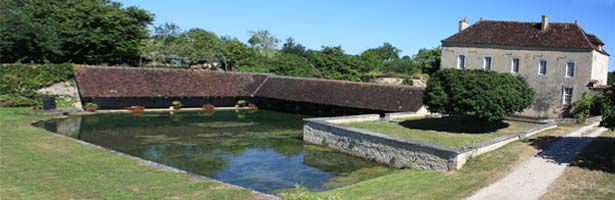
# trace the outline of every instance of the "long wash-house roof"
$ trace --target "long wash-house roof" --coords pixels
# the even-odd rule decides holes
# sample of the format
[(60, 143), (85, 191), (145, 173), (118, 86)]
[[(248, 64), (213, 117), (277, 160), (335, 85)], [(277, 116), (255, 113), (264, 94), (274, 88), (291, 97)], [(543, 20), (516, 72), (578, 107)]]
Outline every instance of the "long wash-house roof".
[(221, 72), (194, 70), (107, 67), (83, 66), (75, 66), (75, 74), (80, 94), (84, 98), (168, 97), (260, 97), (287, 101), (308, 103), (394, 112), (403, 111), (417, 111), (422, 105), (423, 89), (415, 87), (388, 85), (319, 79), (277, 76), (268, 74)]

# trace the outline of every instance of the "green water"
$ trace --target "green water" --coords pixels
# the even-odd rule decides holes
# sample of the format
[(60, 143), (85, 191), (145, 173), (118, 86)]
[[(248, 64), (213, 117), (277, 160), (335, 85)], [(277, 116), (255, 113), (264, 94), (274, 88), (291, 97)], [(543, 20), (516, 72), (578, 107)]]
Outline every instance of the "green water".
[[(303, 115), (261, 110), (255, 112), (241, 111), (190, 112), (168, 113), (116, 114), (103, 114), (45, 121), (36, 125), (51, 131), (149, 160), (164, 164), (229, 183), (268, 193), (278, 190), (292, 188), (296, 184), (300, 184), (313, 191), (320, 191), (349, 184), (386, 173), (389, 169), (383, 170), (380, 165), (326, 148), (306, 144), (302, 141)], [(356, 171), (369, 171), (375, 168), (378, 173), (367, 176), (353, 177)]]

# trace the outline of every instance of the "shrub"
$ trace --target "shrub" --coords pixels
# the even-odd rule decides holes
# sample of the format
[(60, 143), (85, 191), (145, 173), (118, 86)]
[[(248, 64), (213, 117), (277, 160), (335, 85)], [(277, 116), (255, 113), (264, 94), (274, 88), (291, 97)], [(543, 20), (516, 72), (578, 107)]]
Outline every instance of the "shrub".
[(249, 103), (248, 101), (244, 100), (239, 100), (236, 102), (236, 106), (239, 107), (244, 107), (248, 105)]
[(517, 112), (521, 112), (530, 106), (534, 97), (534, 92), (523, 78), (507, 73), (498, 73), (493, 71), (444, 69), (436, 73), (428, 80), (423, 101), (428, 108), (430, 112), (434, 112), (448, 114), (473, 116), (483, 120), (494, 121), (500, 120)]
[(583, 122), (589, 117), (592, 105), (593, 105), (593, 97), (586, 93), (583, 93), (581, 98), (574, 102), (573, 104), (572, 111), (574, 116), (577, 120), (579, 122)]
[(5, 102), (11, 102), (15, 106), (31, 106), (37, 104), (42, 96), (35, 91), (38, 89), (49, 86), (55, 83), (70, 80), (74, 77), (71, 64), (44, 64), (40, 65), (18, 64), (5, 64), (0, 66), (0, 101)]
[(173, 109), (178, 110), (182, 108), (182, 103), (180, 101), (176, 100), (174, 100), (173, 102), (172, 100), (172, 105)]

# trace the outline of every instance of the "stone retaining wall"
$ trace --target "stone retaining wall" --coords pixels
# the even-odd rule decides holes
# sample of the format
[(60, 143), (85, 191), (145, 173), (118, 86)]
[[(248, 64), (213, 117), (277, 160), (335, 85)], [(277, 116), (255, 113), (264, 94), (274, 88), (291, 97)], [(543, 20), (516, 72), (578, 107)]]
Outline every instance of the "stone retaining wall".
[[(476, 145), (455, 148), (445, 147), (370, 131), (350, 127), (339, 124), (341, 123), (371, 121), (381, 120), (380, 115), (373, 114), (371, 115), (361, 115), (337, 117), (304, 119), (304, 133), (303, 137), (304, 141), (338, 150), (353, 155), (361, 157), (398, 168), (405, 168), (422, 169), (442, 171), (452, 171), (460, 169), (468, 159), (499, 148), (509, 143), (537, 133), (546, 130), (557, 127), (554, 122), (539, 124), (535, 127), (529, 129), (516, 134), (507, 135), (482, 142)], [(413, 113), (399, 113), (397, 114), (386, 114), (383, 119), (388, 120), (399, 117), (417, 116)]]

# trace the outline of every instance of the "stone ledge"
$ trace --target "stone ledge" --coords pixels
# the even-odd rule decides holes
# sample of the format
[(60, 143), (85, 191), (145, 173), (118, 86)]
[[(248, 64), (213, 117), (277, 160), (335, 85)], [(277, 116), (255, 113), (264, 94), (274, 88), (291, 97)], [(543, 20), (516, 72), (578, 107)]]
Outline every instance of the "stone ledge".
[(468, 159), (497, 149), (511, 142), (522, 139), (557, 126), (553, 120), (539, 122), (536, 126), (516, 134), (511, 134), (484, 141), (478, 144), (456, 148), (446, 147), (423, 142), (360, 129), (341, 125), (339, 123), (371, 121), (382, 120), (397, 116), (414, 115), (414, 113), (409, 112), (388, 114), (382, 119), (377, 114), (334, 117), (314, 118), (304, 119), (304, 135), (303, 137), (306, 142), (329, 147), (340, 151), (399, 168), (407, 168), (424, 169), (442, 171), (452, 171), (460, 169)]

